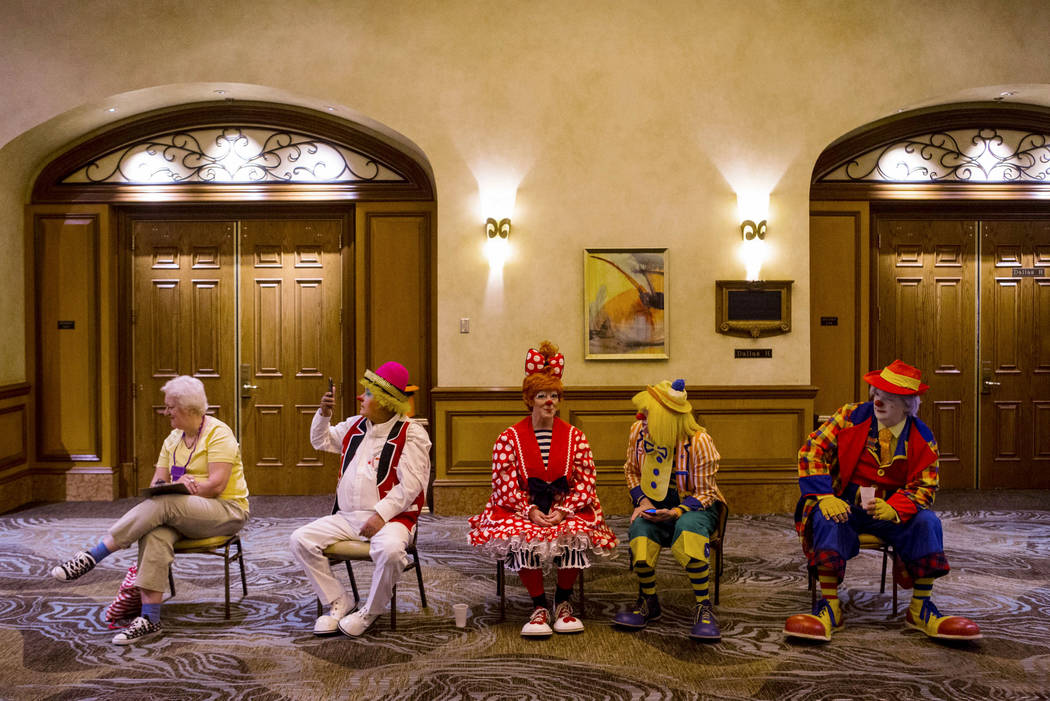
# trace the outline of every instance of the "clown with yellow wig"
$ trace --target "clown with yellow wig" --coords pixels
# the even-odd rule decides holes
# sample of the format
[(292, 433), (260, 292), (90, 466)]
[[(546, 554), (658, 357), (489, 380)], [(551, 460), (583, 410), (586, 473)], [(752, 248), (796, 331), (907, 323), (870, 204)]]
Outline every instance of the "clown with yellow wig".
[[(320, 603), (329, 605), (329, 612), (316, 620), (313, 631), (319, 637), (341, 633), (357, 638), (370, 628), (390, 603), (396, 583), (408, 560), (406, 550), (412, 540), (425, 497), (424, 490), (430, 474), (430, 440), (424, 427), (411, 420), (413, 386), (409, 384), (409, 372), (402, 364), (393, 361), (382, 364), (374, 371), (366, 369), (360, 383), (365, 390), (357, 398), (361, 404), (359, 414), (332, 426), (335, 403), (334, 388), (324, 394), (310, 427), (310, 443), (315, 449), (341, 454), (335, 513), (298, 528), (289, 538), (293, 556), (302, 567)], [(374, 569), (368, 598), (363, 605), (351, 598), (332, 572), (325, 548), (344, 541), (367, 542)]]
[(661, 607), (656, 593), (655, 568), (661, 548), (669, 546), (675, 559), (686, 569), (693, 589), (695, 604), (690, 638), (708, 642), (720, 641), (720, 631), (709, 596), (709, 539), (719, 525), (715, 502), (726, 502), (715, 482), (720, 457), (710, 436), (695, 420), (686, 392), (684, 379), (665, 381), (637, 393), (632, 400), (638, 411), (638, 419), (632, 426), (624, 470), (634, 508), (628, 530), (633, 569), (639, 580), (639, 597), (634, 607), (615, 616), (614, 622), (625, 629), (641, 629), (661, 616)]

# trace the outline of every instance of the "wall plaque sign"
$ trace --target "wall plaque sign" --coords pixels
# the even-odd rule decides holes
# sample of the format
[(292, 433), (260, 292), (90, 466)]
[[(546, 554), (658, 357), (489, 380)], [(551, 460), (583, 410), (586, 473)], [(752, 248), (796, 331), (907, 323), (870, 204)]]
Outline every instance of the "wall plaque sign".
[(755, 338), (791, 332), (791, 288), (793, 281), (778, 280), (760, 281), (716, 280), (716, 331), (722, 334)]
[(743, 349), (734, 349), (734, 358), (772, 358), (772, 348)]

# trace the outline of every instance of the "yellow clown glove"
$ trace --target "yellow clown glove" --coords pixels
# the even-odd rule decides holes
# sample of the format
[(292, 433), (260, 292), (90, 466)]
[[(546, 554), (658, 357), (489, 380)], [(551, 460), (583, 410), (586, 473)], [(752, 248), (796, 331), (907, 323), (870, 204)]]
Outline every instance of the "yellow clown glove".
[(836, 516), (848, 515), (850, 508), (849, 504), (845, 501), (833, 495), (824, 495), (817, 498), (821, 511), (827, 519), (834, 520)]
[(885, 500), (878, 498), (873, 499), (868, 508), (868, 513), (875, 519), (895, 522), (899, 522), (899, 514)]

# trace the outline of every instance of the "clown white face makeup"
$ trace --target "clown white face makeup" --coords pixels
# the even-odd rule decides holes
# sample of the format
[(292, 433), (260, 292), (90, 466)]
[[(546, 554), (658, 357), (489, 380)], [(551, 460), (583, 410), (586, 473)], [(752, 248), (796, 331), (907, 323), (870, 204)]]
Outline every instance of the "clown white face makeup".
[(901, 422), (907, 416), (907, 403), (903, 396), (890, 393), (879, 389), (875, 389), (872, 397), (876, 419), (884, 426), (891, 427)]
[(558, 391), (542, 390), (535, 394), (533, 398), (532, 417), (532, 423), (534, 428), (551, 428), (553, 425), (553, 420), (557, 412), (560, 399)]

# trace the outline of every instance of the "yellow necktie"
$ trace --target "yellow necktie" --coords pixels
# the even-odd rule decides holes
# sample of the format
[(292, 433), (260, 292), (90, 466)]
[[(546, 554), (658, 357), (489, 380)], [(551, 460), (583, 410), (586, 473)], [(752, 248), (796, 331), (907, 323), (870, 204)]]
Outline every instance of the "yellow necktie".
[(885, 465), (891, 461), (893, 456), (892, 448), (896, 448), (893, 444), (894, 438), (892, 431), (888, 428), (884, 428), (879, 431), (880, 457), (880, 462)]

